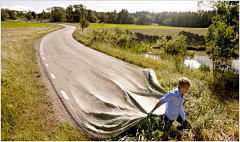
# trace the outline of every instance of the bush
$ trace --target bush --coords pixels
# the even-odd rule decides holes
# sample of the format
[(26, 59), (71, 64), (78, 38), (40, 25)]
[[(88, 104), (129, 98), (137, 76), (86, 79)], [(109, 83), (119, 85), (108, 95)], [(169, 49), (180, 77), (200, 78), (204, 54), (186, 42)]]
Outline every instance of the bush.
[(129, 29), (124, 30), (117, 27), (115, 29), (115, 34), (111, 34), (109, 30), (103, 27), (98, 30), (94, 30), (93, 32), (93, 36), (92, 41), (109, 43), (113, 45), (115, 47), (119, 47), (119, 48), (128, 50), (132, 53), (140, 53), (140, 54), (149, 52), (149, 51), (151, 48), (149, 44), (148, 43), (140, 42), (142, 43), (138, 43), (133, 39), (136, 39), (135, 33), (134, 35)]
[(186, 41), (186, 37), (182, 35), (177, 35), (175, 36), (171, 39), (169, 41), (165, 38), (167, 37), (163, 37), (159, 40), (157, 40), (156, 44), (153, 46), (158, 47), (160, 47), (164, 49), (164, 52), (170, 55), (177, 55), (183, 57), (184, 59), (188, 56), (194, 57), (194, 53), (192, 52), (187, 51), (187, 45), (185, 39)]
[(200, 71), (205, 72), (210, 72), (210, 70), (209, 66), (205, 65), (206, 64), (201, 64), (199, 68)]
[(103, 28), (101, 28), (98, 30), (94, 30), (93, 32), (93, 36), (92, 41), (105, 42), (109, 42), (110, 38), (110, 33), (108, 29), (101, 27)]

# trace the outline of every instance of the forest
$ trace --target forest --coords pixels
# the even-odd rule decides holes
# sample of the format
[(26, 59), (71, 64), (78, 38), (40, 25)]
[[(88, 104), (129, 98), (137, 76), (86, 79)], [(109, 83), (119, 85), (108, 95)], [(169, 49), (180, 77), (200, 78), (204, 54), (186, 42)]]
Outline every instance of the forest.
[(211, 20), (215, 13), (215, 10), (211, 11), (191, 12), (190, 11), (186, 12), (166, 12), (166, 11), (159, 13), (150, 12), (146, 11), (142, 11), (131, 13), (129, 13), (127, 9), (122, 9), (119, 13), (115, 10), (112, 12), (98, 12), (88, 9), (81, 4), (77, 5), (70, 5), (66, 8), (54, 6), (54, 7), (47, 8), (47, 11), (42, 11), (41, 13), (37, 13), (33, 11), (21, 11), (5, 9), (1, 9), (1, 20), (4, 21), (8, 19), (17, 20), (15, 19), (30, 20), (36, 19), (41, 21), (46, 20), (50, 22), (66, 22), (71, 23), (80, 22), (82, 12), (90, 23), (100, 23), (104, 22), (105, 23), (124, 24), (147, 25), (162, 25), (166, 26), (185, 27), (195, 27), (206, 28), (211, 25)]

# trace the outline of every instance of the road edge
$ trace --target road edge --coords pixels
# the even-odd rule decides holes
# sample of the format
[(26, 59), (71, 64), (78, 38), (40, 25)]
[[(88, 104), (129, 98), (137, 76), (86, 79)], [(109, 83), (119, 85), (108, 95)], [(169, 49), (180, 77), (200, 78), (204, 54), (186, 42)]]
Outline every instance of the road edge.
[(46, 99), (50, 101), (52, 103), (51, 105), (52, 113), (49, 117), (56, 119), (58, 121), (57, 124), (59, 124), (63, 122), (69, 122), (76, 128), (83, 133), (89, 137), (79, 126), (72, 117), (66, 108), (66, 107), (61, 99), (59, 94), (57, 92), (51, 80), (49, 75), (46, 70), (40, 56), (40, 46), (41, 42), (46, 35), (51, 34), (49, 33), (45, 35), (44, 35), (40, 38), (34, 41), (33, 43), (35, 51), (36, 51), (35, 54), (37, 58), (37, 64), (41, 75), (39, 78), (40, 81), (45, 85), (46, 89)]

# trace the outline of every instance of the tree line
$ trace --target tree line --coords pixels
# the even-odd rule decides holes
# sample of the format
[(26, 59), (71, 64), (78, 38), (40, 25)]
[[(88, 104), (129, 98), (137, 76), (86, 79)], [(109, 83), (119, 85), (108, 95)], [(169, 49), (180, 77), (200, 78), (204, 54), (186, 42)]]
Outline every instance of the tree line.
[[(28, 20), (36, 19), (40, 20), (47, 19), (53, 22), (80, 22), (82, 14), (88, 22), (94, 23), (99, 22), (119, 24), (125, 24), (148, 25), (155, 24), (167, 26), (188, 27), (197, 27), (206, 28), (211, 25), (212, 18), (215, 14), (215, 10), (211, 11), (191, 12), (166, 12), (156, 13), (152, 12), (144, 11), (129, 13), (127, 9), (122, 9), (119, 13), (115, 10), (112, 12), (98, 12), (88, 9), (81, 4), (79, 5), (69, 5), (66, 9), (62, 7), (55, 6), (47, 9), (47, 11), (44, 11), (38, 14), (33, 11), (20, 11), (5, 9), (1, 9), (1, 20), (3, 21), (7, 19), (11, 19), (15, 20), (17, 17)], [(81, 11), (81, 5), (84, 7)]]
[(19, 18), (23, 20), (41, 19), (51, 19), (52, 17), (50, 16), (53, 16), (49, 13), (44, 11), (39, 14), (38, 14), (33, 11), (25, 11), (11, 10), (2, 8), (1, 11), (1, 21), (6, 21), (8, 19), (15, 20)]

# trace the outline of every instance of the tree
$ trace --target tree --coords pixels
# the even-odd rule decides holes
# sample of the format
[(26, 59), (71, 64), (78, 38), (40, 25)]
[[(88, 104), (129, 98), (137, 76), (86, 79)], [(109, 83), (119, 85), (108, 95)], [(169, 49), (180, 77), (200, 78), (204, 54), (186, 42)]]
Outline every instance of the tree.
[(79, 7), (81, 11), (80, 20), (80, 25), (82, 29), (82, 34), (84, 29), (84, 28), (88, 27), (89, 23), (87, 20), (85, 13), (86, 7), (81, 4), (80, 3)]
[(115, 11), (111, 13), (109, 17), (109, 21), (108, 19), (109, 23), (116, 23), (117, 15), (118, 17), (116, 10), (113, 10)]
[(214, 16), (212, 20), (212, 24), (209, 26), (206, 38), (207, 51), (210, 52), (210, 59), (212, 60), (213, 64), (213, 75), (215, 78), (215, 73), (219, 72), (218, 68), (222, 68), (225, 70), (226, 66), (225, 65), (221, 65), (221, 63), (225, 63), (232, 58), (233, 53), (237, 51), (238, 53), (239, 51), (238, 47), (239, 43), (238, 39), (239, 35), (239, 4), (238, 0), (233, 2), (220, 2), (217, 6), (216, 16)]
[(119, 12), (117, 19), (117, 23), (122, 24), (128, 24), (128, 20), (130, 16), (130, 13), (126, 10), (128, 9), (121, 9), (123, 10)]
[(158, 39), (156, 43), (154, 46), (158, 47), (162, 47), (164, 52), (162, 53), (161, 57), (166, 58), (169, 56), (167, 55), (172, 55), (176, 68), (178, 72), (182, 72), (183, 70), (183, 64), (186, 57), (191, 57), (191, 59), (194, 55), (193, 52), (191, 52), (187, 51), (187, 49), (186, 36), (180, 35), (175, 35), (173, 38), (168, 41), (167, 41), (166, 37), (162, 37), (159, 41)]
[(127, 23), (130, 24), (134, 24), (135, 22), (135, 18), (132, 14), (129, 18)]
[(35, 19), (37, 18), (37, 14), (33, 11), (32, 10), (31, 14), (34, 20)]
[(52, 7), (51, 10), (51, 18), (53, 22), (65, 22), (66, 20), (66, 12), (64, 8), (62, 7)]
[(73, 10), (73, 6), (71, 5), (70, 5), (66, 8), (66, 18), (67, 22), (73, 22), (73, 12), (74, 14)]
[(73, 5), (73, 21), (76, 22), (80, 22), (80, 12), (81, 14), (79, 7), (79, 5)]
[(160, 25), (163, 24), (163, 21), (169, 18), (169, 13), (167, 12), (162, 12), (160, 15), (159, 19), (159, 23)]
[(198, 12), (202, 12), (203, 10), (201, 9), (205, 8), (209, 8), (215, 10), (217, 9), (217, 5), (221, 2), (219, 1), (199, 1), (197, 2)]
[(23, 11), (16, 11), (16, 17), (18, 17), (22, 19), (25, 19), (25, 13), (24, 15)]
[(27, 20), (32, 20), (33, 19), (32, 12), (30, 10), (26, 15)]
[(9, 9), (1, 9), (1, 21), (4, 21), (8, 19), (9, 17), (9, 15), (7, 11)]
[(91, 11), (93, 10), (88, 10), (87, 13), (87, 20), (92, 23), (96, 23), (97, 21), (97, 17), (95, 13), (96, 12)]
[(16, 20), (16, 14), (15, 10), (3, 9), (1, 9), (1, 16), (3, 22), (5, 20), (8, 19)]
[(98, 12), (98, 17), (101, 23), (102, 22), (107, 23), (109, 18), (107, 13), (101, 12), (99, 14)]
[(15, 20), (16, 20), (16, 15), (15, 10), (10, 10), (9, 13), (10, 19)]
[(156, 23), (160, 24), (160, 19), (161, 13), (157, 13), (156, 15), (155, 13), (154, 19), (154, 23)]
[(165, 19), (163, 22), (163, 25), (168, 26), (171, 24), (172, 20), (172, 18), (167, 18), (169, 19)]
[(154, 22), (154, 19), (152, 15), (154, 15), (154, 13), (151, 13), (147, 11), (142, 11), (140, 12), (136, 12), (135, 17), (137, 18), (136, 23), (136, 24), (141, 25), (149, 25)]

